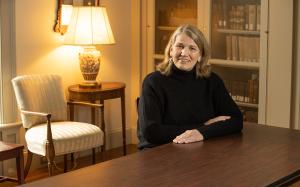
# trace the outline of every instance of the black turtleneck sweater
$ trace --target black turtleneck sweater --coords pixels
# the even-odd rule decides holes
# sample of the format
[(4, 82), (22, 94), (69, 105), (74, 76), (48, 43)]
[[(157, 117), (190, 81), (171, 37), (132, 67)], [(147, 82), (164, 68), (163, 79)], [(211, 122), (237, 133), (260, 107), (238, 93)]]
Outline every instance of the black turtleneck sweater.
[[(203, 135), (205, 139), (241, 131), (243, 124), (242, 115), (239, 109), (228, 93), (221, 79), (215, 73), (211, 73), (210, 78), (196, 78), (195, 68), (189, 72), (180, 70), (173, 64), (170, 76), (163, 75), (159, 72), (154, 72), (148, 75), (144, 80), (142, 88), (142, 93), (139, 101), (138, 112), (138, 128), (139, 148), (151, 147), (162, 144), (172, 142), (173, 139), (187, 130), (196, 129)], [(204, 125), (204, 122), (221, 115), (232, 116), (229, 120), (222, 121), (209, 125)]]

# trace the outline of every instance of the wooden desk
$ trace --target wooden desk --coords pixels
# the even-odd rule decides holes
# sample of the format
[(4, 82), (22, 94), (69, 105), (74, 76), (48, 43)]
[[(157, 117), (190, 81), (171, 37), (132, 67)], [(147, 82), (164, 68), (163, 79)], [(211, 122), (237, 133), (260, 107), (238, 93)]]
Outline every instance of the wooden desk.
[(9, 143), (7, 143), (0, 141), (0, 161), (1, 161), (14, 158), (16, 159), (17, 175), (17, 180), (13, 178), (1, 176), (0, 178), (0, 182), (7, 181), (19, 182), (17, 183), (22, 184), (24, 183), (24, 165), (23, 150), (24, 146), (19, 144)]
[(300, 176), (300, 131), (286, 129), (252, 124), (245, 124), (243, 132), (236, 134), (212, 139), (202, 142), (187, 144), (175, 144), (171, 143), (123, 157), (60, 175), (38, 181), (23, 186), (41, 186), (46, 187), (59, 186), (63, 187), (72, 186), (101, 186), (144, 187), (162, 186), (177, 187), (187, 186), (191, 187), (208, 186), (241, 186), (245, 187), (250, 186), (276, 186), (285, 185)]
[[(87, 101), (95, 103), (96, 101), (100, 101), (101, 102), (99, 103), (104, 105), (104, 100), (119, 98), (121, 99), (121, 107), (122, 127), (123, 149), (123, 154), (126, 155), (126, 129), (125, 96), (125, 87), (126, 87), (124, 83), (116, 82), (102, 82), (101, 84), (101, 88), (82, 88), (77, 85), (79, 84), (68, 87), (69, 94), (69, 98), (70, 100), (79, 101)], [(95, 108), (91, 109), (91, 116), (92, 122), (94, 125), (96, 120), (95, 118)], [(105, 130), (104, 113), (102, 113), (101, 119), (103, 120), (104, 142), (105, 142), (106, 135)]]

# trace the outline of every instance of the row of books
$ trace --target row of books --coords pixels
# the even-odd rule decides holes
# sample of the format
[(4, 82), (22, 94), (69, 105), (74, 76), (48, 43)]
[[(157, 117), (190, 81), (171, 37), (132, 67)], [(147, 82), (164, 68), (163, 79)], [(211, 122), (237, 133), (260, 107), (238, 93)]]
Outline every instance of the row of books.
[(229, 93), (234, 101), (239, 102), (249, 103), (254, 104), (258, 104), (258, 82), (257, 78), (255, 78), (245, 81), (238, 81), (228, 80), (224, 80), (224, 83)]
[(231, 5), (231, 7), (227, 7), (227, 3), (223, 0), (218, 0), (220, 1), (214, 1), (217, 2), (213, 4), (213, 8), (214, 20), (215, 24), (218, 28), (231, 29), (238, 30), (242, 30), (259, 31), (260, 29), (261, 9), (261, 5), (253, 3), (249, 4), (245, 4)]
[(260, 52), (260, 38), (258, 37), (243, 36), (233, 35), (226, 35), (226, 59), (229, 60), (235, 60), (253, 62), (259, 62)]

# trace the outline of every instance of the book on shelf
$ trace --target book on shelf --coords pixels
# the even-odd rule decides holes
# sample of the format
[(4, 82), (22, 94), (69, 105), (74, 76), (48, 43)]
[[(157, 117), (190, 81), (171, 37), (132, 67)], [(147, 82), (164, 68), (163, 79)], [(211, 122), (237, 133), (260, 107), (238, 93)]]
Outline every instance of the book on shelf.
[(245, 20), (244, 26), (245, 30), (249, 30), (249, 10), (248, 5), (243, 6), (246, 8), (244, 8), (245, 14), (244, 13), (245, 17), (244, 16)]
[(248, 81), (248, 91), (249, 103), (253, 103), (254, 91), (254, 87), (253, 89), (254, 85), (254, 81), (251, 79), (249, 80)]
[(244, 6), (242, 5), (238, 5), (236, 9), (237, 13), (236, 11), (236, 23), (237, 21), (236, 26), (237, 24), (236, 29), (240, 30), (244, 30), (245, 20), (245, 13)]
[(256, 30), (256, 5), (254, 4), (249, 4), (248, 6), (247, 4), (248, 10), (248, 15), (249, 13), (248, 18), (249, 30), (253, 31)]
[(254, 83), (253, 90), (254, 88), (253, 92), (254, 94), (253, 99), (253, 103), (256, 104), (258, 103), (258, 88), (259, 90), (258, 85), (258, 80), (256, 79), (254, 79)]
[(248, 82), (244, 82), (244, 97), (245, 101), (243, 102), (248, 103), (250, 103), (249, 93), (248, 95), (249, 91)]
[(238, 36), (238, 40), (239, 44), (238, 42), (239, 52), (239, 60), (241, 61), (245, 61), (245, 40), (244, 42), (245, 38), (246, 37), (240, 36)]
[(231, 60), (232, 58), (232, 40), (231, 35), (226, 35), (226, 58), (227, 60)]
[(258, 84), (257, 75), (255, 74), (253, 74), (251, 79), (247, 80), (248, 81), (230, 80), (224, 80), (224, 83), (227, 90), (231, 96), (234, 101), (239, 102), (246, 103), (257, 104), (258, 102)]
[(232, 43), (231, 44), (232, 50), (231, 50), (232, 52), (232, 60), (237, 60), (239, 59), (238, 52), (239, 54), (238, 41), (238, 36), (234, 35), (231, 36), (232, 41), (231, 39)]
[(234, 101), (237, 101), (238, 93), (238, 88), (236, 82), (237, 81), (231, 81), (231, 93), (232, 95), (231, 96)]
[(236, 81), (237, 86), (238, 90), (237, 95), (237, 101), (241, 102), (245, 102), (245, 98), (244, 100), (245, 97), (245, 94), (244, 89), (245, 91), (244, 87), (244, 83), (241, 81)]
[(252, 73), (250, 81), (249, 79), (248, 82), (248, 94), (250, 103), (257, 104), (258, 102), (258, 88), (259, 90), (258, 79), (257, 74), (253, 74)]
[(251, 31), (260, 30), (261, 4), (251, 3), (243, 5), (239, 4), (232, 4), (231, 7), (227, 7), (227, 3), (223, 0), (218, 0), (220, 1), (214, 1), (217, 3), (213, 3), (213, 21), (215, 26), (216, 24), (218, 28), (228, 28), (234, 30), (249, 30)]
[(247, 61), (251, 62), (255, 62), (257, 58), (256, 55), (255, 42), (255, 38), (253, 37), (247, 37), (247, 42), (248, 46), (247, 51), (248, 59)]
[(218, 0), (220, 1), (215, 1), (215, 3), (213, 3), (213, 11), (215, 11), (214, 14), (214, 16), (217, 22), (217, 27), (220, 28), (227, 28), (227, 23), (228, 25), (227, 20), (228, 22), (227, 13), (227, 3), (225, 3), (225, 0)]
[(221, 0), (221, 9), (222, 23), (222, 28), (227, 28), (227, 18), (228, 20), (227, 15), (227, 2), (226, 4), (225, 0)]
[(234, 29), (235, 27), (234, 23), (235, 25), (235, 6), (232, 6), (230, 11), (229, 12), (229, 27), (230, 29)]
[(231, 35), (231, 34), (225, 36), (226, 48), (226, 59), (229, 60), (235, 60), (251, 62), (257, 62), (259, 61), (260, 49), (260, 39), (259, 37), (235, 35), (236, 34)]
[(260, 26), (261, 12), (261, 5), (257, 5), (257, 9), (256, 14), (257, 12), (256, 21), (256, 30), (259, 31), (260, 31)]

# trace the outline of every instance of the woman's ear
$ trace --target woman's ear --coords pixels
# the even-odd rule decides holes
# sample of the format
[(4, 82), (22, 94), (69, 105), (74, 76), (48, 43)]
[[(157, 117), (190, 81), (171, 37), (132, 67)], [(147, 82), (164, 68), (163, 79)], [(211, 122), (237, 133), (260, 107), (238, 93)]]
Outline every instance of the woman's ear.
[(174, 53), (173, 46), (170, 47), (169, 56), (172, 57), (173, 57), (173, 51)]

